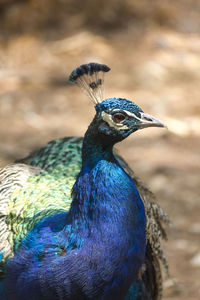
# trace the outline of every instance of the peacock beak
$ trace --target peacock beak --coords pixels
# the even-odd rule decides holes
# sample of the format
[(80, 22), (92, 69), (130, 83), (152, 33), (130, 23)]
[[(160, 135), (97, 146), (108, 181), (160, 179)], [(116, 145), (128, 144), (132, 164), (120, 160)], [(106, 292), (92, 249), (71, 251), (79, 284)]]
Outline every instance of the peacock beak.
[(161, 121), (148, 114), (142, 112), (140, 118), (136, 118), (140, 121), (139, 122), (137, 125), (139, 128), (140, 129), (148, 127), (162, 127), (167, 128), (167, 125)]

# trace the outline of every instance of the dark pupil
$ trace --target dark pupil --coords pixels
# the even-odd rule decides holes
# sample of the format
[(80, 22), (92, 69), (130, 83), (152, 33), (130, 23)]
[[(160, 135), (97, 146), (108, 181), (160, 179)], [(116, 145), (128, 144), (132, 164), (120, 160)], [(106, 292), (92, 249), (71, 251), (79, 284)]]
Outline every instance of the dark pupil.
[(117, 113), (113, 115), (113, 118), (114, 122), (119, 123), (123, 121), (124, 119), (125, 121), (125, 116), (121, 113)]

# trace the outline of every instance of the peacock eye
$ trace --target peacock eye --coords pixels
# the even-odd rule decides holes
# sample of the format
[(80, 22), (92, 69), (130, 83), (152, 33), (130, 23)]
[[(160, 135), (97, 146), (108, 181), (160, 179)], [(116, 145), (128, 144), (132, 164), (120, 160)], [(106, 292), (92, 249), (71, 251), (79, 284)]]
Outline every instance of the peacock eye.
[(126, 118), (126, 115), (125, 115), (121, 113), (115, 113), (117, 114), (113, 114), (112, 117), (112, 118), (115, 123), (119, 123), (123, 122)]

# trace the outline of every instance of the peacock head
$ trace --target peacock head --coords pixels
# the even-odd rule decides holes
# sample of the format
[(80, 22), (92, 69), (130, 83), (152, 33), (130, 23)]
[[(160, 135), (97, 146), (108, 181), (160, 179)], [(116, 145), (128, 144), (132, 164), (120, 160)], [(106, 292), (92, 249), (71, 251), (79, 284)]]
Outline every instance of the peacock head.
[(99, 122), (98, 130), (100, 134), (103, 134), (107, 136), (111, 136), (115, 137), (119, 141), (125, 138), (132, 133), (140, 129), (148, 127), (166, 127), (164, 123), (155, 118), (150, 115), (143, 112), (141, 108), (131, 101), (126, 99), (116, 98), (111, 98), (103, 101), (104, 102), (99, 103), (95, 106), (97, 112), (95, 117)]
[(115, 143), (121, 141), (132, 133), (140, 129), (150, 127), (166, 127), (166, 125), (162, 122), (150, 115), (143, 112), (141, 108), (133, 102), (129, 100), (120, 98), (111, 98), (103, 100), (103, 92), (104, 74), (111, 69), (105, 65), (94, 63), (90, 63), (81, 66), (73, 71), (70, 76), (70, 80), (75, 83), (86, 92), (95, 104), (96, 114), (94, 119), (92, 123), (92, 127), (95, 132), (98, 131), (98, 135), (102, 138), (109, 143)]

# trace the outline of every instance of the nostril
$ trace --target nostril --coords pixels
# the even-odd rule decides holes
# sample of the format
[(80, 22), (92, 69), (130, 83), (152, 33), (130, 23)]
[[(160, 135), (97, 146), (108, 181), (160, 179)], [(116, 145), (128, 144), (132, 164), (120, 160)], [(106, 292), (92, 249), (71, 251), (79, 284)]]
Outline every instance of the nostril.
[(139, 128), (152, 127), (166, 127), (166, 125), (164, 123), (150, 115), (145, 113), (141, 113), (140, 126), (143, 126)]
[(152, 118), (144, 116), (146, 117), (143, 118), (147, 121), (153, 121)]
[(141, 120), (144, 122), (153, 123), (154, 122), (154, 118), (150, 115), (145, 113), (141, 113)]

